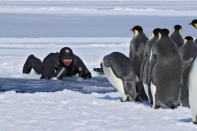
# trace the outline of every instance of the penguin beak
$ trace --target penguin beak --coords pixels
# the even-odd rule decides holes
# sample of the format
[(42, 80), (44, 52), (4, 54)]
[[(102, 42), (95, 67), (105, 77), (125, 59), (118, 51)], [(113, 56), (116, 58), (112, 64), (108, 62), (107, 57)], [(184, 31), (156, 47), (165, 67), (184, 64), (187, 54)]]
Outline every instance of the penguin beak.
[(133, 31), (133, 28), (131, 28), (130, 31)]
[(188, 25), (192, 25), (192, 22), (188, 24)]

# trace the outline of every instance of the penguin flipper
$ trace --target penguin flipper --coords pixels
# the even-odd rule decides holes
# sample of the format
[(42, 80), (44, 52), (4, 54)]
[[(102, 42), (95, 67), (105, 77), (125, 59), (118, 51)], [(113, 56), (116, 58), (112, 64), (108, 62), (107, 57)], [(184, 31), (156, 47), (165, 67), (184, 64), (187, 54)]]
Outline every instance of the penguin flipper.
[(151, 82), (152, 72), (157, 60), (157, 55), (153, 54), (152, 55), (150, 59), (150, 64), (148, 66), (148, 72), (146, 80), (147, 79), (148, 88), (149, 87), (150, 87)]
[(144, 54), (143, 58), (140, 69), (140, 81), (142, 81), (142, 80), (144, 69), (145, 64), (147, 60), (148, 56), (147, 54)]

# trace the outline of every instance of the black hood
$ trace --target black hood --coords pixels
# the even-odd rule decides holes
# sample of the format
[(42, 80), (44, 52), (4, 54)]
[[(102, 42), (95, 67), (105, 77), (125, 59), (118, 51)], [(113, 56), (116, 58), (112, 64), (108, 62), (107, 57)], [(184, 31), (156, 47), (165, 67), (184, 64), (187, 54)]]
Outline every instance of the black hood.
[(68, 47), (65, 47), (61, 49), (59, 55), (60, 65), (65, 66), (63, 62), (62, 63), (63, 59), (72, 59), (73, 60), (70, 66), (72, 66), (73, 65), (74, 57), (72, 49)]

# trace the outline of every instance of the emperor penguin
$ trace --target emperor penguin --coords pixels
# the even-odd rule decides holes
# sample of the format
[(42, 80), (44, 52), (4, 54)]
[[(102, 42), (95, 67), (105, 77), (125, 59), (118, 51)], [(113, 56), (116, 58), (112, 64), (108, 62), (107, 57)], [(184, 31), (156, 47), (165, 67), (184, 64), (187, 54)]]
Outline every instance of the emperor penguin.
[(143, 57), (145, 44), (148, 40), (148, 39), (144, 32), (143, 33), (143, 29), (142, 27), (137, 25), (138, 26), (135, 26), (131, 29), (134, 33), (134, 37), (132, 39), (130, 43), (130, 50), (129, 57), (133, 64), (137, 75), (137, 78), (141, 77), (140, 76), (140, 68)]
[(180, 48), (179, 49), (179, 53), (180, 51), (181, 58), (183, 62), (182, 67), (182, 81), (181, 92), (181, 96), (180, 98), (182, 106), (189, 107), (189, 102), (188, 85), (188, 78), (190, 70), (193, 64), (193, 62), (196, 56), (197, 52), (197, 45), (195, 45), (195, 44), (192, 37), (190, 36), (186, 36), (184, 39), (184, 45)]
[(152, 33), (152, 37), (148, 40), (145, 46), (144, 53), (141, 65), (140, 74), (140, 81), (144, 82), (143, 83), (144, 90), (148, 98), (149, 103), (152, 103), (152, 97), (150, 93), (151, 93), (149, 88), (148, 87), (146, 79), (147, 74), (147, 70), (149, 62), (150, 52), (153, 44), (158, 40), (159, 36), (160, 28), (155, 28)]
[(181, 77), (181, 59), (179, 53), (175, 44), (169, 37), (169, 30), (167, 29), (161, 29), (159, 35), (161, 36), (155, 43), (152, 47), (150, 55), (149, 63), (148, 67), (147, 82), (151, 90), (151, 94), (153, 99), (153, 103), (152, 107), (156, 109), (160, 107), (160, 105), (165, 105), (170, 108), (176, 108), (179, 104), (180, 97)]
[(137, 96), (136, 85), (136, 74), (133, 65), (129, 59), (128, 57), (127, 57), (123, 54), (119, 52), (112, 52), (111, 54), (107, 55), (104, 57), (102, 62), (101, 62), (103, 70), (105, 75), (109, 81), (122, 95), (122, 102), (128, 101), (132, 101), (136, 100)]
[(197, 124), (197, 103), (196, 99), (197, 93), (197, 79), (196, 81), (197, 73), (197, 59), (195, 58), (194, 62), (190, 71), (189, 76), (188, 86), (189, 90), (189, 103), (192, 115), (192, 120), (194, 124)]
[(195, 28), (197, 29), (197, 19), (196, 19), (192, 20), (193, 21), (189, 24), (191, 25)]
[(170, 37), (176, 44), (179, 49), (183, 44), (184, 42), (183, 41), (183, 37), (181, 35), (182, 30), (182, 26), (180, 25), (175, 25), (173, 29), (173, 32)]

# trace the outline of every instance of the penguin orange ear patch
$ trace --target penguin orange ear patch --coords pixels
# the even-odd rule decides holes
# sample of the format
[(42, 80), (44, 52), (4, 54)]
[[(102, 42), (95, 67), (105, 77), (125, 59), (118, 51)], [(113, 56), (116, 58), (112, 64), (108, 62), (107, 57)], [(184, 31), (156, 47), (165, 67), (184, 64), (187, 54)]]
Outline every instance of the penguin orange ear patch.
[(66, 49), (65, 51), (66, 53), (70, 53), (70, 50)]
[(197, 28), (197, 24), (194, 24), (194, 27)]
[(182, 32), (182, 28), (180, 28), (179, 32), (181, 33)]
[(186, 44), (187, 40), (188, 39), (184, 39), (184, 44)]

